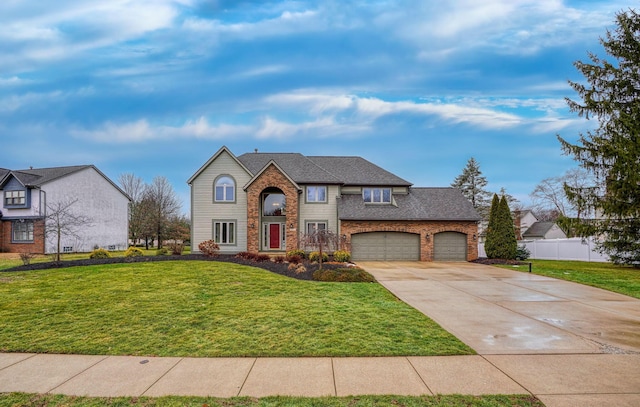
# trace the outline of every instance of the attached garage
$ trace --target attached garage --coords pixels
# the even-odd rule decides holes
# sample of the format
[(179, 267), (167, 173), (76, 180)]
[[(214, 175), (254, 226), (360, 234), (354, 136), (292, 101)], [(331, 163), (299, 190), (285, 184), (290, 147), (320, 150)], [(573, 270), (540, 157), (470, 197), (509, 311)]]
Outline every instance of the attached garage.
[(376, 260), (399, 261), (399, 260), (412, 261), (416, 261), (420, 260), (420, 235), (411, 233), (397, 232), (367, 232), (352, 235), (351, 240), (352, 258), (357, 261)]
[(462, 233), (454, 232), (442, 232), (434, 235), (434, 261), (467, 261), (467, 235)]

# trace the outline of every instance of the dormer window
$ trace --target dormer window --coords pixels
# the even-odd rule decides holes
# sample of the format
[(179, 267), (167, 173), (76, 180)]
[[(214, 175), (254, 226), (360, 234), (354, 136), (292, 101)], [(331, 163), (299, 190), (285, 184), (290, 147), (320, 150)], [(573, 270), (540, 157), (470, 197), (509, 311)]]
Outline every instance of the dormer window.
[(4, 194), (5, 201), (5, 206), (9, 207), (10, 206), (22, 206), (26, 205), (26, 191), (22, 190), (14, 190), (12, 191), (5, 191)]
[(363, 188), (363, 199), (365, 203), (381, 203), (385, 204), (387, 203), (391, 203), (391, 188)]

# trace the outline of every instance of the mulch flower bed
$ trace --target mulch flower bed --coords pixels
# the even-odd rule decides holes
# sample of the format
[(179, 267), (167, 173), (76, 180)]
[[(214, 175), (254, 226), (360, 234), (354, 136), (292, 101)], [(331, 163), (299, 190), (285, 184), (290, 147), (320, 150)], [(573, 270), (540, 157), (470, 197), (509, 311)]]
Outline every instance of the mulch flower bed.
[[(34, 263), (27, 265), (22, 265), (11, 268), (0, 270), (0, 272), (12, 272), (49, 269), (54, 268), (60, 268), (106, 264), (149, 262), (185, 260), (213, 261), (228, 262), (261, 268), (285, 276), (302, 280), (313, 280), (313, 272), (319, 269), (319, 263), (302, 262), (307, 270), (302, 273), (298, 273), (288, 270), (289, 263), (278, 263), (271, 261), (261, 261), (261, 262), (240, 258), (233, 255), (219, 255), (215, 257), (209, 257), (199, 254), (188, 254), (186, 255), (171, 255), (151, 256), (129, 257), (115, 257), (104, 259), (90, 259), (72, 260), (57, 262), (53, 261), (40, 263)], [(345, 267), (345, 263), (323, 263), (323, 268), (330, 269)]]

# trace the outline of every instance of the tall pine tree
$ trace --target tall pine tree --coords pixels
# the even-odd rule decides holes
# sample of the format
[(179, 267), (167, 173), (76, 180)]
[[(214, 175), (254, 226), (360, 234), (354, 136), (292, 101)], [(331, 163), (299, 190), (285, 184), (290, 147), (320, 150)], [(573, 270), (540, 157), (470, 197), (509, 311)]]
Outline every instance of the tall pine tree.
[(589, 53), (590, 63), (578, 61), (574, 65), (585, 76), (585, 82), (569, 82), (582, 99), (582, 103), (566, 98), (569, 108), (581, 117), (597, 119), (599, 125), (597, 129), (580, 135), (578, 144), (572, 144), (558, 136), (565, 154), (570, 155), (584, 168), (595, 176), (596, 185), (578, 188), (565, 185), (568, 198), (574, 201), (589, 202), (599, 215), (597, 219), (582, 228), (581, 235), (596, 234), (602, 238), (598, 244), (600, 251), (609, 255), (612, 261), (619, 264), (632, 264), (640, 267), (640, 158), (640, 76), (640, 16), (634, 9), (616, 14), (617, 26), (614, 32), (607, 31), (606, 37), (599, 40), (607, 53), (616, 60), (610, 61)]
[(488, 215), (490, 193), (484, 189), (488, 183), (485, 177), (483, 176), (479, 165), (475, 159), (471, 157), (460, 175), (456, 177), (451, 185), (452, 187), (459, 188), (464, 196), (469, 200), (483, 219), (486, 219)]

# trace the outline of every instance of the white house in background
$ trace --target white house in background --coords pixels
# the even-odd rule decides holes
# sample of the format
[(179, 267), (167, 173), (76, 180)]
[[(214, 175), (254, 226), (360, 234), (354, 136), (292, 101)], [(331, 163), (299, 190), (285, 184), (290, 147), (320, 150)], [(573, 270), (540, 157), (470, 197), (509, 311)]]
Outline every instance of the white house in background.
[(2, 197), (0, 208), (0, 252), (54, 253), (56, 249), (56, 234), (52, 233), (45, 234), (44, 221), (58, 202), (74, 202), (71, 208), (74, 214), (82, 215), (91, 221), (77, 230), (77, 237), (62, 236), (61, 245), (61, 252), (89, 252), (97, 246), (110, 250), (126, 249), (128, 240), (128, 210), (130, 199), (127, 194), (93, 165), (75, 166), (20, 170), (0, 169), (0, 193)]
[(554, 222), (548, 222), (538, 221), (538, 220), (531, 210), (523, 210), (514, 212), (514, 221), (516, 228), (517, 240), (559, 239), (564, 239), (568, 237), (563, 230)]

